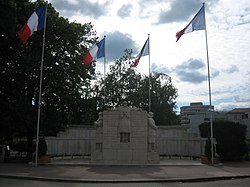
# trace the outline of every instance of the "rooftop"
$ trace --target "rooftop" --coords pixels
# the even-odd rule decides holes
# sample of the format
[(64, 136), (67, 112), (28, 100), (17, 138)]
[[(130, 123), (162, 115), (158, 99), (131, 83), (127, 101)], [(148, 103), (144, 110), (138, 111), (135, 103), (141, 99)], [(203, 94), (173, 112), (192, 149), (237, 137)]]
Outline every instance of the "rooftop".
[(234, 114), (241, 113), (250, 112), (250, 108), (236, 108), (228, 112), (228, 114)]

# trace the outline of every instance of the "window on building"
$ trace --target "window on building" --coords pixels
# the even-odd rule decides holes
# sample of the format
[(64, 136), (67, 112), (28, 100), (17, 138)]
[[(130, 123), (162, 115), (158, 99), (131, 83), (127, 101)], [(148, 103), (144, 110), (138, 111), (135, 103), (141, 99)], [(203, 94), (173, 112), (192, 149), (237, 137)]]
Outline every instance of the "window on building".
[(102, 151), (102, 143), (96, 143), (96, 149)]
[(235, 113), (234, 118), (234, 120), (237, 120), (237, 115)]
[(120, 133), (120, 142), (122, 143), (126, 143), (130, 142), (130, 133)]
[(243, 114), (242, 117), (242, 119), (248, 119), (248, 114)]

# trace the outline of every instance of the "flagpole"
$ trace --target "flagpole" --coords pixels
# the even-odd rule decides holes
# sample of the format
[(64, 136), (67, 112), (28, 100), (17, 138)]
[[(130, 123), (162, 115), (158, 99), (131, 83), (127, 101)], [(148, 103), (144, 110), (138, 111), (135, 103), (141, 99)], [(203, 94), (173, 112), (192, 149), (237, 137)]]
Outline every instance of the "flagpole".
[[(106, 75), (106, 55), (104, 55), (104, 79)], [(106, 41), (106, 35), (104, 35), (104, 41)], [(106, 54), (106, 50), (104, 53)]]
[[(106, 55), (104, 55), (104, 108), (105, 110), (106, 98), (106, 83), (105, 79), (106, 75)], [(106, 35), (104, 35), (104, 40), (106, 43)], [(106, 54), (106, 51), (104, 51), (104, 54)], [(105, 47), (104, 50), (106, 49)]]
[(149, 108), (148, 109), (150, 113), (151, 111), (151, 69), (150, 65), (151, 67), (150, 58), (150, 44), (149, 37), (150, 39), (150, 34), (148, 34), (148, 48), (149, 56), (148, 54), (149, 58), (149, 94), (148, 92), (149, 98)]
[[(209, 105), (210, 121), (210, 126), (211, 142), (211, 162), (212, 166), (214, 162), (214, 157), (213, 140), (213, 122), (212, 113), (213, 113), (211, 97), (211, 89), (210, 72), (209, 62), (208, 45), (207, 35), (206, 22), (205, 13), (204, 14), (205, 30), (206, 45), (207, 57), (207, 63), (208, 79), (209, 96)], [(203, 2), (204, 10), (205, 11), (205, 2)]]
[(41, 61), (40, 72), (39, 90), (39, 95), (38, 106), (37, 123), (36, 141), (36, 149), (35, 162), (35, 166), (37, 166), (38, 156), (38, 152), (39, 136), (40, 119), (41, 107), (41, 98), (42, 86), (43, 74), (43, 70), (44, 54), (45, 37), (46, 26), (47, 10), (47, 6), (48, 2), (46, 1), (45, 15), (44, 26), (43, 36), (42, 49)]

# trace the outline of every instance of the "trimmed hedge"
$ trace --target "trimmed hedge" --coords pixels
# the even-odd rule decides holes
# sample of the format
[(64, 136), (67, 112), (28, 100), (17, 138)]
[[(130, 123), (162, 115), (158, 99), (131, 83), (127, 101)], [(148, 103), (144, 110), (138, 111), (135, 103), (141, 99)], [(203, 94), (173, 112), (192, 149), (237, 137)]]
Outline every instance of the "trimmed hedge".
[[(246, 153), (247, 153), (246, 134), (246, 126), (241, 124), (228, 121), (214, 121), (213, 124), (213, 137), (216, 139), (217, 143), (216, 147), (216, 151), (220, 157), (222, 161), (228, 161), (241, 160)], [(210, 138), (210, 123), (202, 123), (199, 127), (201, 137), (208, 138)]]

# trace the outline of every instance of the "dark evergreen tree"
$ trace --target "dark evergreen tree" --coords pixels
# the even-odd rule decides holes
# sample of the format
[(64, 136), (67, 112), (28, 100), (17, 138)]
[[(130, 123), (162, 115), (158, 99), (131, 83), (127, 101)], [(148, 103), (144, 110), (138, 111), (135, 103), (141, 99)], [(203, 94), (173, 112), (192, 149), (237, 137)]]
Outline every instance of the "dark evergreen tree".
[[(217, 152), (223, 161), (224, 160), (238, 160), (242, 159), (244, 155), (245, 155), (247, 150), (246, 139), (246, 126), (241, 124), (228, 121), (214, 121), (213, 124), (213, 135), (217, 142), (216, 147)], [(210, 138), (210, 123), (204, 123), (199, 126), (201, 137), (205, 137)]]

